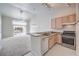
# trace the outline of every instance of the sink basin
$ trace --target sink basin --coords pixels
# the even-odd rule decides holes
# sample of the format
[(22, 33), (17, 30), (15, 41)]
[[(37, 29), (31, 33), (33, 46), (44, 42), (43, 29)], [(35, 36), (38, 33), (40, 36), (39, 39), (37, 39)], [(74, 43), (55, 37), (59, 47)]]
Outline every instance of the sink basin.
[(48, 36), (52, 34), (50, 32), (46, 32), (41, 35), (46, 36)]
[(35, 36), (42, 36), (46, 37), (50, 36), (53, 32), (42, 32), (33, 34)]

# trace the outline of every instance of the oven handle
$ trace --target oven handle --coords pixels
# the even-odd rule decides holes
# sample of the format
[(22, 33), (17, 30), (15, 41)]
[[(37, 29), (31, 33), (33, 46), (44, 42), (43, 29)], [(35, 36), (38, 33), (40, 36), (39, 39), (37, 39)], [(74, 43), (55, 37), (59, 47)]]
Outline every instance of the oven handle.
[(72, 39), (76, 37), (72, 36), (70, 36), (62, 35), (62, 37), (67, 38), (72, 38)]

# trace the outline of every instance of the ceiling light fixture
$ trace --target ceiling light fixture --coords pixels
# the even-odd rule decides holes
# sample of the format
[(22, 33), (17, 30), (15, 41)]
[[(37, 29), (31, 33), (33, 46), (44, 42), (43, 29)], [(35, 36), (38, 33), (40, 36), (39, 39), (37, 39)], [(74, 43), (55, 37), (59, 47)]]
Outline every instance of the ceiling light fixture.
[(69, 3), (64, 4), (68, 7), (71, 7), (73, 5)]
[[(62, 3), (43, 3), (41, 4), (45, 7), (51, 8), (60, 6), (64, 6), (63, 5)], [(63, 4), (67, 7), (71, 7), (73, 5), (70, 3), (65, 3)]]

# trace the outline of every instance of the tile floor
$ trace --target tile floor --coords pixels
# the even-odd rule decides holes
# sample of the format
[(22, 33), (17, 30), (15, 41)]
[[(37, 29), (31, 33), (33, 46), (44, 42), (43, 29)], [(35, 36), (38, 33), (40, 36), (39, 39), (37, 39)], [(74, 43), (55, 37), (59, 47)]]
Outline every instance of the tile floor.
[(75, 50), (70, 49), (60, 45), (56, 44), (55, 46), (48, 51), (45, 55), (46, 56), (75, 56), (76, 55)]

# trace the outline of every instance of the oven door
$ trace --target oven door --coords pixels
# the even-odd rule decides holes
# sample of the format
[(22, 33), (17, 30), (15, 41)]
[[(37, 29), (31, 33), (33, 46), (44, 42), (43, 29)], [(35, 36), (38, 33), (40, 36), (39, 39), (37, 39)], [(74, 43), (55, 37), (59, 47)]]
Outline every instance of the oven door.
[(74, 38), (72, 37), (63, 36), (62, 39), (62, 43), (73, 45), (74, 45)]

